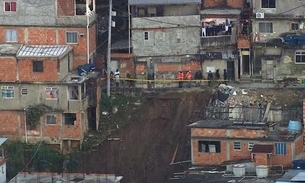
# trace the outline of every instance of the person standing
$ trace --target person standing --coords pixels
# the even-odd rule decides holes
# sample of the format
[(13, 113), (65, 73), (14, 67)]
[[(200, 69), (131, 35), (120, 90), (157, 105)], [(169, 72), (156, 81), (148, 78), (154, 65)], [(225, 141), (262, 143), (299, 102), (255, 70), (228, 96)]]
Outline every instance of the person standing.
[(180, 80), (178, 81), (179, 85), (179, 88), (182, 88), (183, 86), (184, 73), (181, 71), (179, 71), (177, 75), (177, 80)]
[(191, 81), (193, 77), (192, 72), (190, 71), (188, 71), (186, 75), (186, 79), (188, 80), (187, 85), (188, 88), (191, 88)]
[(224, 79), (224, 82), (227, 86), (227, 73), (226, 69), (222, 70), (224, 71), (223, 75)]
[(115, 79), (116, 87), (119, 87), (120, 81), (120, 73), (118, 69), (117, 68), (114, 74)]
[(203, 78), (202, 72), (201, 71), (197, 71), (195, 75), (196, 82), (196, 86), (200, 86), (201, 81)]
[(208, 74), (207, 78), (208, 80), (208, 86), (211, 87), (211, 82), (213, 79), (213, 75), (211, 71), (209, 71)]
[(215, 79), (218, 80), (220, 79), (220, 76), (219, 69), (217, 69), (215, 75)]

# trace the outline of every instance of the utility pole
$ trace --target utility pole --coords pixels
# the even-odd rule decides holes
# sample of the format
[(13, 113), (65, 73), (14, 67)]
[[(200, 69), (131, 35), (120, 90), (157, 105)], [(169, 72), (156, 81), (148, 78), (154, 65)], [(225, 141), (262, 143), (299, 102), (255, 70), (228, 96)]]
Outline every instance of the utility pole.
[(107, 96), (110, 96), (110, 71), (111, 73), (110, 68), (111, 52), (111, 37), (112, 21), (112, 0), (109, 0), (109, 15), (108, 32), (108, 45), (107, 62)]

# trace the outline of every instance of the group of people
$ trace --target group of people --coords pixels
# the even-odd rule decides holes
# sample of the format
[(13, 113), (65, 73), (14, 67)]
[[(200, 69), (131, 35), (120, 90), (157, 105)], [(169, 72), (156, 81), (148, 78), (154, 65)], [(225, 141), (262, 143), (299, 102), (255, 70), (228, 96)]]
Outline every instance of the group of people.
[[(191, 86), (191, 81), (193, 78), (192, 70), (185, 73), (183, 71), (179, 71), (177, 75), (177, 80), (179, 80), (179, 88), (182, 88), (183, 86), (183, 80), (188, 80), (187, 83), (187, 87), (190, 88)], [(211, 81), (214, 80), (220, 80), (220, 73), (218, 68), (215, 73), (212, 73), (210, 70), (207, 74), (208, 85), (211, 86)], [(201, 80), (202, 80), (204, 79), (203, 75), (201, 71), (197, 71), (195, 74), (194, 78), (196, 81), (196, 86), (200, 86)], [(223, 71), (223, 79), (225, 84), (227, 84), (227, 72), (225, 68)]]

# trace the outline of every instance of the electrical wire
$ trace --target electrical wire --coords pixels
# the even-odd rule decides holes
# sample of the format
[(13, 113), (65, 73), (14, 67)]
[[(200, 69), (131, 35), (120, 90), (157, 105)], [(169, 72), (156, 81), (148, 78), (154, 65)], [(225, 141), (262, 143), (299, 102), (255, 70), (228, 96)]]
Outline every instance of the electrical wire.
[(277, 15), (281, 15), (294, 10), (299, 8), (305, 6), (305, 4), (301, 4), (303, 5), (300, 5), (296, 7), (283, 12), (277, 14)]

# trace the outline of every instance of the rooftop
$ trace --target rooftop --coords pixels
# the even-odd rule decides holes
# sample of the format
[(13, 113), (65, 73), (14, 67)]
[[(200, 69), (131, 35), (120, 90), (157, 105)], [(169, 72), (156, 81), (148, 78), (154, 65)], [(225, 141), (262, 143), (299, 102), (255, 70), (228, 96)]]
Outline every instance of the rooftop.
[(8, 139), (6, 138), (0, 138), (0, 146)]
[(31, 174), (23, 172), (21, 173), (20, 173), (9, 182), (9, 183), (22, 182), (39, 182), (43, 183), (43, 182), (47, 183), (54, 182), (67, 182), (74, 183), (78, 182), (87, 183), (119, 183), (123, 178), (122, 176), (118, 176), (102, 174), (89, 174), (91, 175), (83, 174), (76, 174), (72, 173), (66, 174), (62, 174), (42, 173), (32, 172)]
[(16, 54), (18, 51), (21, 45), (19, 44), (0, 44), (0, 56), (3, 55), (16, 55)]
[(282, 177), (276, 180), (276, 183), (284, 183), (293, 182), (291, 183), (296, 182), (305, 182), (305, 170), (289, 170), (289, 171), (285, 173)]
[(263, 122), (254, 123), (252, 122), (240, 122), (228, 120), (202, 120), (195, 122), (190, 125), (189, 126), (189, 127), (194, 128), (206, 128), (229, 129), (241, 129), (239, 128), (247, 129), (252, 130), (250, 129), (257, 130), (262, 130), (267, 128), (267, 124)]
[[(272, 124), (263, 122), (245, 122), (226, 120), (200, 120), (189, 125), (190, 128), (198, 128), (219, 129), (236, 129), (257, 130), (262, 130), (266, 131), (266, 135), (263, 139), (262, 137), (261, 140), (270, 141), (276, 141), (280, 140), (285, 141), (292, 141), (294, 140), (302, 134), (298, 132), (290, 132), (288, 129), (288, 125), (286, 126), (281, 126), (281, 124), (273, 123)], [(227, 137), (223, 137), (221, 138), (225, 138)], [(212, 138), (214, 137), (209, 137)], [(246, 138), (248, 137), (243, 137)]]
[(201, 0), (128, 0), (128, 4), (131, 5), (161, 5), (178, 4), (201, 4)]
[(67, 45), (23, 45), (19, 50), (17, 54), (17, 57), (33, 58), (34, 57), (51, 57), (60, 58), (64, 56), (72, 50), (72, 47)]
[(71, 72), (73, 73), (69, 73), (69, 75), (64, 79), (64, 83), (65, 82), (69, 84), (80, 84), (87, 80), (88, 79), (92, 78), (96, 78), (98, 77), (100, 73), (98, 72), (89, 72), (88, 75), (84, 76), (79, 76), (77, 72)]

